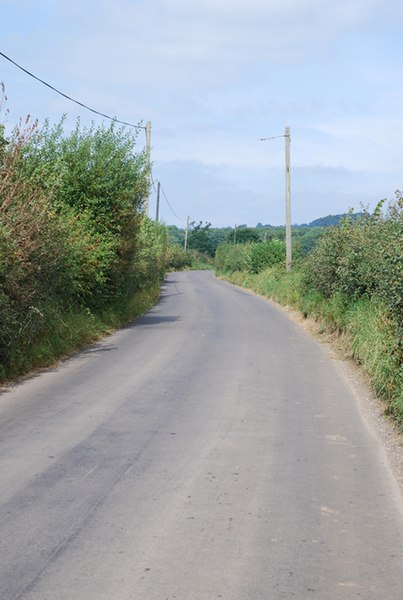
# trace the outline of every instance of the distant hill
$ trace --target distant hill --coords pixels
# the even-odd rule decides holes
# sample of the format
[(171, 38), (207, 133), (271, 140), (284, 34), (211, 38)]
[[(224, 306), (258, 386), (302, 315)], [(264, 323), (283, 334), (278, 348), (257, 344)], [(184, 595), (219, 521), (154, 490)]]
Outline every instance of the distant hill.
[(349, 214), (343, 213), (345, 214), (330, 215), (325, 217), (319, 218), (309, 223), (308, 227), (325, 227), (338, 225), (343, 218), (349, 217), (354, 220), (363, 216), (364, 213), (360, 212), (360, 213)]
[[(319, 218), (312, 221), (308, 224), (305, 223), (301, 224), (292, 224), (293, 228), (304, 227), (325, 227), (334, 226), (338, 225), (343, 218), (349, 217), (353, 219), (356, 219), (362, 216), (365, 213), (360, 212), (351, 214), (346, 213), (333, 215), (327, 215), (329, 216)], [(255, 228), (274, 228), (275, 226), (269, 224), (263, 225), (262, 223), (258, 223)]]

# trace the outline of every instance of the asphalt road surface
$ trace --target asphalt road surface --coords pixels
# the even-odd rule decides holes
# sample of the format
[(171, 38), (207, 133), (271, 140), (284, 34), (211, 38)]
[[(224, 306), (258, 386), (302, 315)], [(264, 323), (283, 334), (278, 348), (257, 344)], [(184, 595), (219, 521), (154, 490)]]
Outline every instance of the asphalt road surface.
[(0, 600), (277, 600), (282, 599), (353, 600), (403, 600), (402, 500), (378, 442), (366, 424), (351, 390), (324, 348), (279, 310), (260, 298), (215, 279), (210, 272), (184, 272), (168, 276), (159, 305), (134, 323), (60, 365), (11, 387), (0, 396)]

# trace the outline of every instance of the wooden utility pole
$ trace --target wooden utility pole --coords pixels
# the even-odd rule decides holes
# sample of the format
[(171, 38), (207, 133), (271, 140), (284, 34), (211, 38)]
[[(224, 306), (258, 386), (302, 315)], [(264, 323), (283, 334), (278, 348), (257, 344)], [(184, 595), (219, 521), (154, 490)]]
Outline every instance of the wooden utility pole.
[(292, 259), (291, 225), (291, 193), (290, 170), (290, 128), (285, 126), (285, 166), (286, 188), (286, 270), (289, 271), (291, 267)]
[(291, 177), (290, 154), (290, 145), (291, 139), (289, 127), (285, 127), (285, 134), (280, 136), (276, 136), (261, 138), (261, 141), (271, 140), (285, 137), (285, 188), (286, 220), (286, 270), (289, 271), (291, 267), (292, 259), (291, 223), (291, 183), (290, 181)]
[(158, 224), (159, 218), (159, 214), (160, 196), (160, 183), (158, 180), (157, 185), (157, 193), (156, 212), (156, 221)]
[(147, 192), (147, 196), (144, 209), (146, 215), (148, 216), (150, 199), (151, 191), (151, 122), (147, 120), (146, 127), (146, 155), (147, 167), (146, 165), (147, 171), (147, 183), (148, 187)]
[(187, 248), (188, 236), (189, 226), (189, 222), (190, 218), (188, 215), (187, 219), (187, 223), (185, 232), (184, 249), (186, 252)]

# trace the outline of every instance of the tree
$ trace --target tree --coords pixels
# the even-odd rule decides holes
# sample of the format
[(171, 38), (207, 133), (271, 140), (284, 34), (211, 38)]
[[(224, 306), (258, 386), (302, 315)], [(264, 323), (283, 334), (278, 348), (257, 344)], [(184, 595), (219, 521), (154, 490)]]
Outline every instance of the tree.
[(213, 257), (215, 252), (215, 246), (212, 237), (208, 234), (211, 227), (211, 223), (204, 222), (205, 224), (201, 221), (197, 224), (194, 222), (190, 223), (190, 229), (188, 241), (188, 247)]
[(258, 233), (255, 228), (249, 228), (245, 226), (239, 226), (236, 230), (236, 232), (232, 231), (228, 236), (228, 241), (233, 242), (235, 238), (235, 243), (239, 243), (242, 244), (250, 242), (256, 242), (260, 240), (260, 237)]

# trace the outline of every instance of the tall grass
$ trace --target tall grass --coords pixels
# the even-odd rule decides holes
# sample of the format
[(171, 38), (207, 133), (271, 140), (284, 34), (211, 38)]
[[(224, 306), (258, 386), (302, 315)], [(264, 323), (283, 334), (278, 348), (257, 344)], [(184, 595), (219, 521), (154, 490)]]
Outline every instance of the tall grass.
[(50, 306), (43, 317), (43, 325), (42, 334), (30, 343), (22, 345), (17, 343), (12, 345), (9, 349), (7, 363), (0, 365), (0, 378), (3, 382), (25, 374), (31, 370), (52, 365), (62, 357), (70, 354), (96, 341), (120, 326), (139, 316), (154, 305), (160, 294), (160, 285), (158, 284), (153, 287), (137, 291), (131, 298), (105, 309), (101, 312), (91, 312), (88, 308), (72, 307), (67, 309), (60, 307)]

